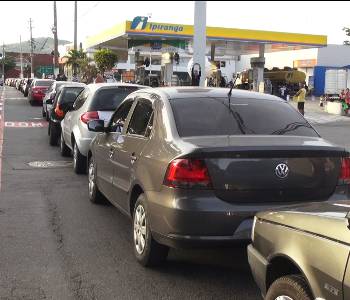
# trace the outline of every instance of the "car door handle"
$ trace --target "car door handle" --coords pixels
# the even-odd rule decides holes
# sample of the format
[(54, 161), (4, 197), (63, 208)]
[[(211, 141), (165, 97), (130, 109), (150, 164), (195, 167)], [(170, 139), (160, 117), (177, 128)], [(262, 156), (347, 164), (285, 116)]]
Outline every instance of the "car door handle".
[(134, 164), (136, 162), (137, 158), (135, 155), (135, 153), (132, 153), (131, 158), (131, 164)]

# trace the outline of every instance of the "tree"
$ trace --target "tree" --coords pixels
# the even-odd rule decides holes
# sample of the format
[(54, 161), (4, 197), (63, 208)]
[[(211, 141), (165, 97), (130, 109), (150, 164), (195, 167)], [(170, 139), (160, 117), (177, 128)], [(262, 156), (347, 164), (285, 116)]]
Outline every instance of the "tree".
[(4, 59), (4, 64), (5, 72), (6, 72), (15, 68), (16, 67), (16, 63), (15, 60), (7, 56), (4, 57), (6, 58), (2, 58), (1, 56), (0, 62), (0, 66), (2, 66), (3, 60), (1, 59)]
[(75, 50), (73, 49), (68, 52), (68, 56), (66, 56), (67, 60), (66, 64), (72, 66), (73, 70), (74, 75), (75, 74), (78, 72), (80, 72), (80, 68), (84, 63), (86, 59), (87, 61), (87, 54), (80, 49), (81, 50)]
[(94, 59), (98, 68), (102, 74), (106, 71), (109, 70), (111, 70), (114, 66), (116, 62), (117, 64), (118, 59), (117, 55), (114, 53), (109, 49), (99, 49), (94, 55)]
[[(346, 36), (350, 36), (350, 28), (346, 27), (345, 28), (344, 26), (343, 31), (345, 31)], [(350, 41), (349, 40), (345, 40), (347, 41), (344, 41), (344, 45), (350, 45)]]

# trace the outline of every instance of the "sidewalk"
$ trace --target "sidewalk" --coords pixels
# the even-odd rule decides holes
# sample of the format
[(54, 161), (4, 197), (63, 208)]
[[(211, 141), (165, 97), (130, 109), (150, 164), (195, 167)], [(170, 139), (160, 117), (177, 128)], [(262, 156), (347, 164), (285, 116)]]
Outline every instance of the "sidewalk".
[[(309, 96), (306, 100), (305, 105), (305, 118), (311, 123), (317, 124), (321, 124), (337, 122), (350, 122), (350, 115), (346, 116), (342, 116), (338, 115), (330, 114), (324, 111), (323, 107), (319, 107), (319, 97), (315, 97), (313, 101)], [(297, 109), (297, 102), (290, 100), (292, 101), (289, 101), (290, 104)]]

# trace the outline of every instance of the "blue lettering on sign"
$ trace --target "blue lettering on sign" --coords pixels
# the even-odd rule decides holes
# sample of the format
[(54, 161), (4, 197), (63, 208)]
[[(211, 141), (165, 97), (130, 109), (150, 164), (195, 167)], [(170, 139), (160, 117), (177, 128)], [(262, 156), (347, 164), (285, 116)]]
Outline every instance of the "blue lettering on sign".
[[(184, 26), (174, 25), (158, 24), (150, 23), (148, 28), (152, 31), (158, 30), (161, 31), (172, 31), (177, 33), (178, 32), (182, 32), (184, 28), (182, 27)], [(145, 30), (147, 25), (148, 17), (144, 17), (138, 16), (139, 17), (135, 17), (132, 22), (131, 27), (132, 30)]]
[(131, 25), (131, 29), (134, 30), (144, 30), (146, 27), (148, 19), (148, 17), (144, 17), (138, 16), (134, 18)]

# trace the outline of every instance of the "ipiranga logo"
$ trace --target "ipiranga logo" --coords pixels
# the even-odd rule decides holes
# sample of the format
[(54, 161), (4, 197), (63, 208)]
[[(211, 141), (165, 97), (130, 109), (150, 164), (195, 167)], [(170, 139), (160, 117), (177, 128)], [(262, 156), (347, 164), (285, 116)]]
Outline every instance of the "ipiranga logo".
[[(148, 29), (152, 31), (166, 31), (181, 32), (184, 30), (183, 26), (177, 25), (157, 24), (153, 23), (149, 23), (148, 25)], [(131, 24), (131, 30), (145, 30), (147, 26), (148, 17), (143, 17), (139, 16), (134, 18)]]
[(148, 17), (144, 17), (138, 16), (134, 18), (131, 25), (131, 29), (134, 30), (144, 30), (146, 27), (148, 19)]

